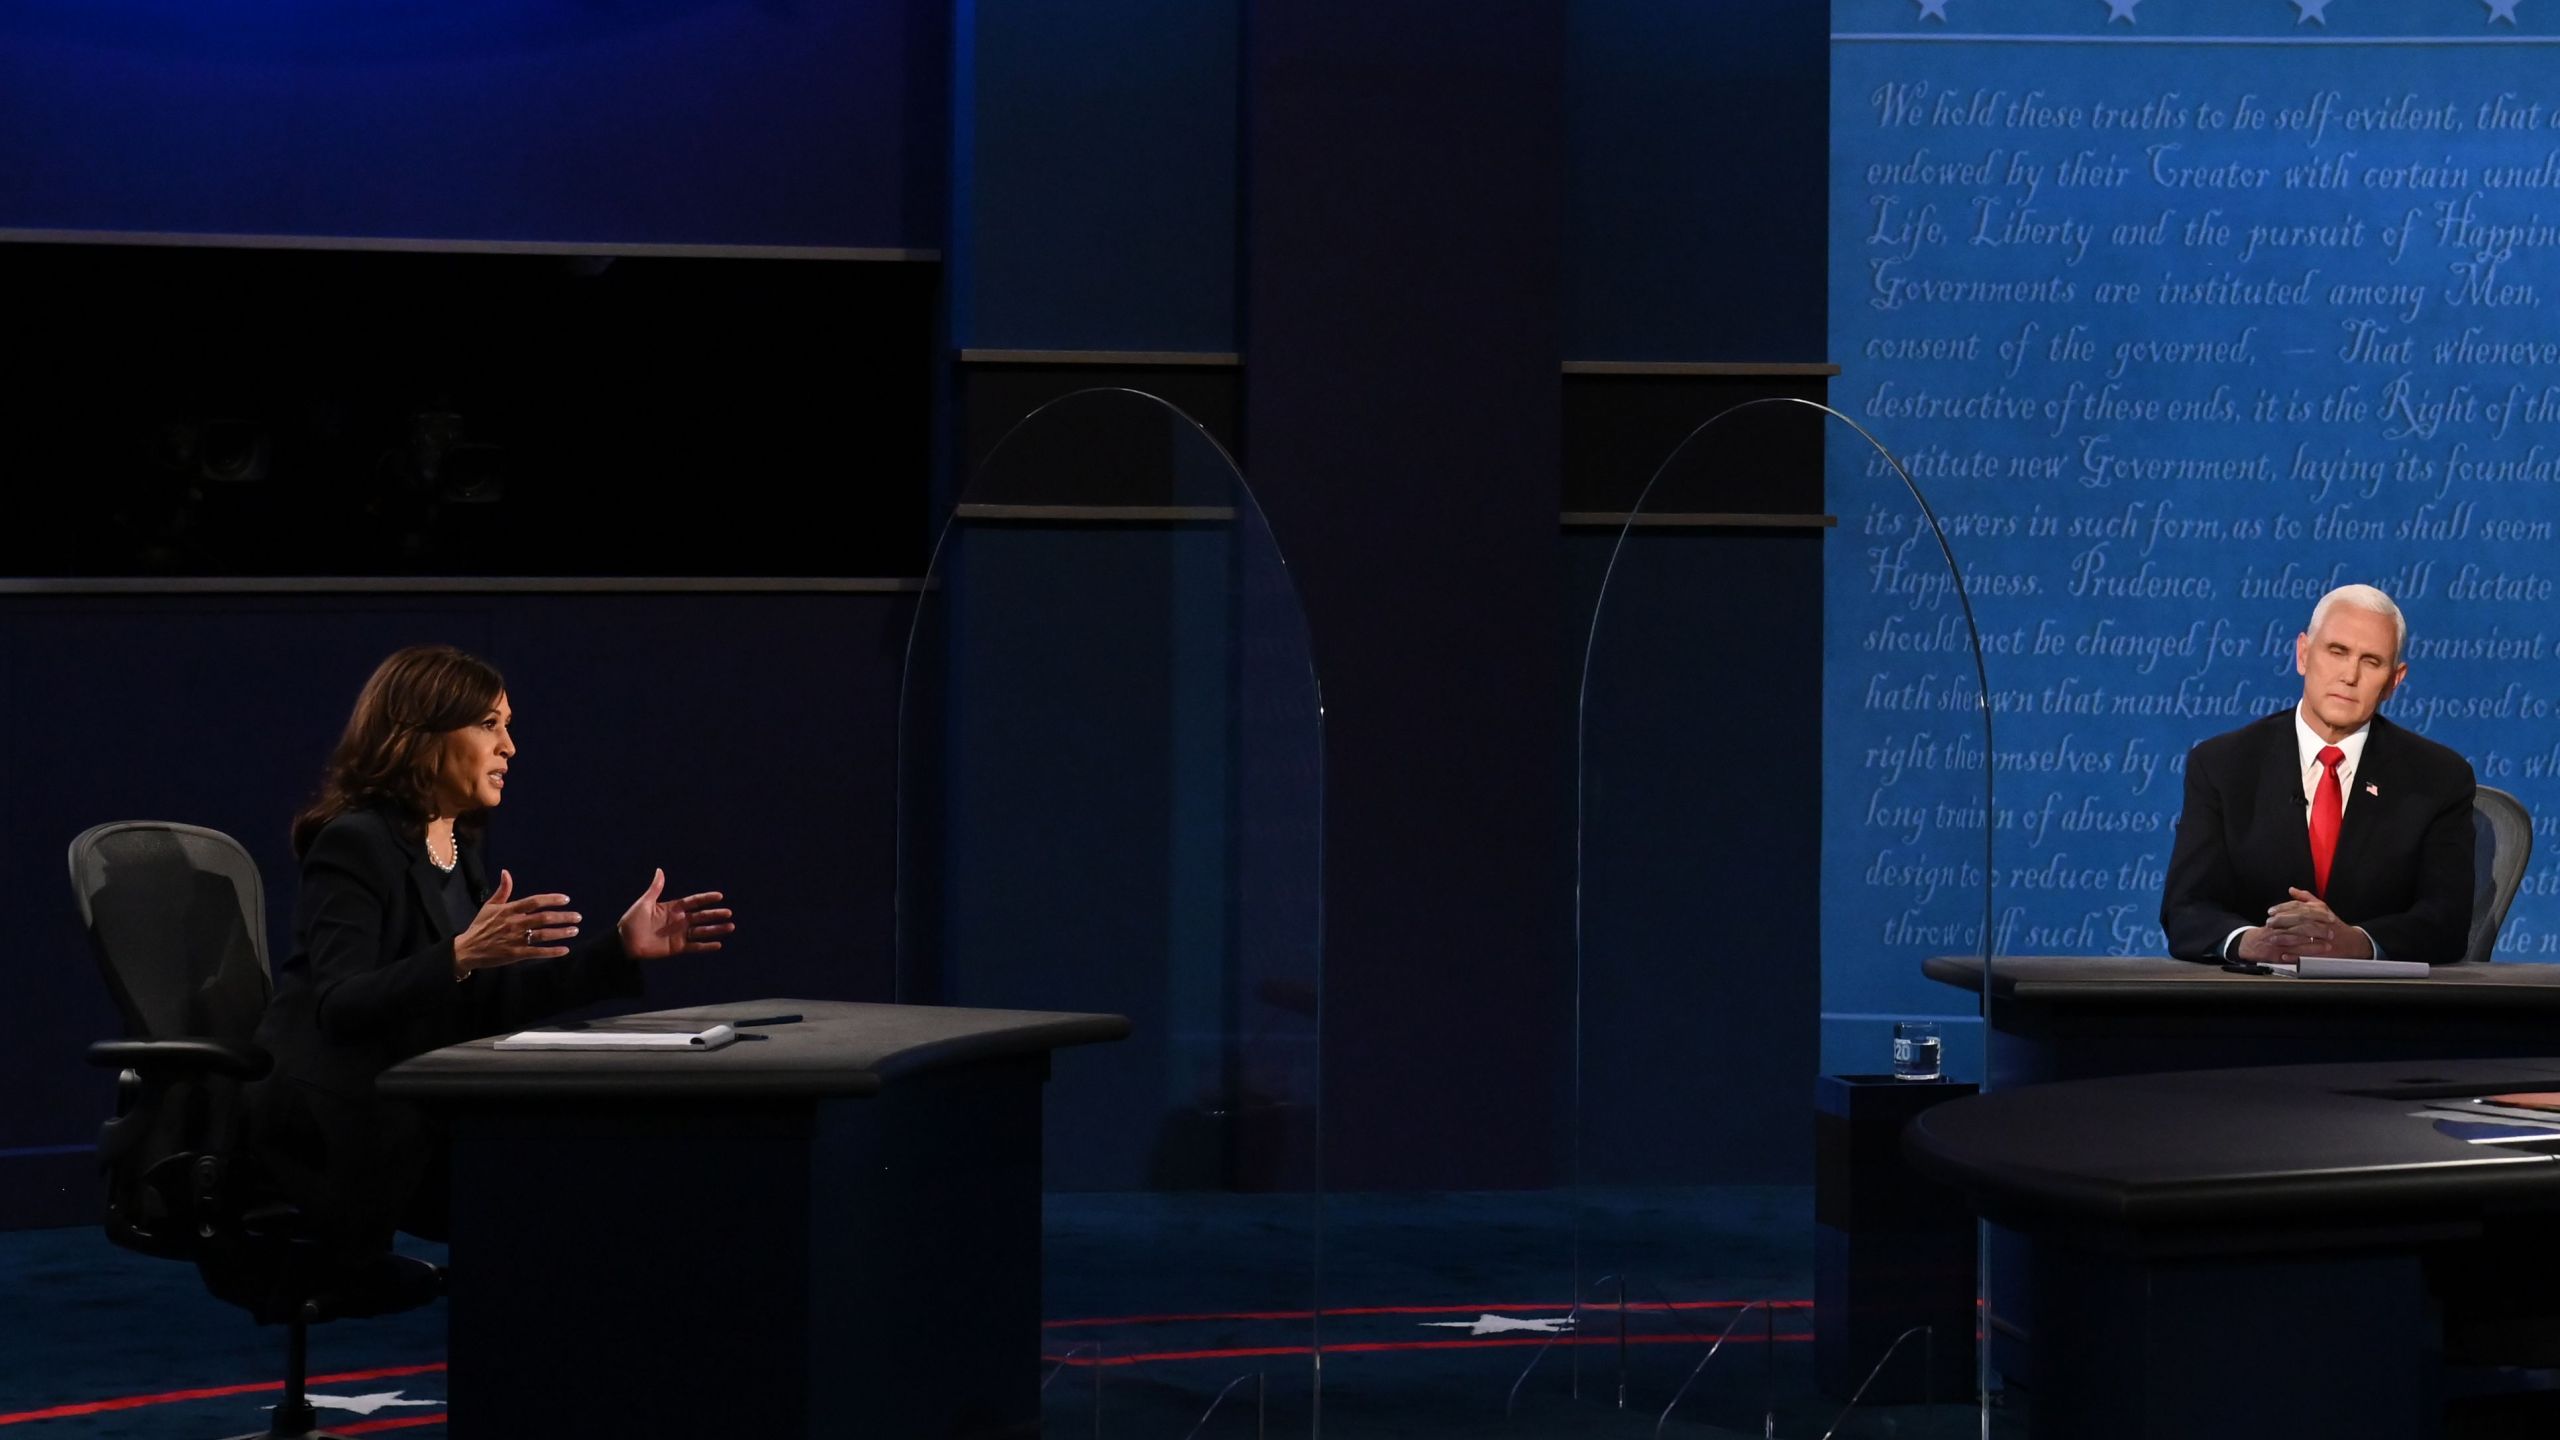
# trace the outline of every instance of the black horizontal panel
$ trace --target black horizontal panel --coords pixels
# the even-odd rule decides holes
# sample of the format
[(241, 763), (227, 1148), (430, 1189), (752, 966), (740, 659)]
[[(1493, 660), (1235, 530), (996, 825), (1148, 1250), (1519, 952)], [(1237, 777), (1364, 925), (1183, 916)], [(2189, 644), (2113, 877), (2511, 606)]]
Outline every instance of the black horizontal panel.
[(1162, 505), (1178, 500), (1166, 490), (1168, 453), (1179, 418), (1136, 401), (1088, 400), (1051, 412), (1035, 436), (1037, 455), (1013, 455), (990, 471), (985, 463), (1022, 421), (1052, 402), (1083, 391), (1125, 389), (1157, 397), (1198, 425), (1240, 462), (1241, 372), (1235, 368), (1192, 364), (1134, 365), (1005, 362), (993, 364), (963, 363), (958, 378), (962, 452), (962, 500), (998, 503), (1106, 505)]
[(0, 246), (0, 278), (14, 302), (7, 348), (18, 383), (0, 402), (0, 482), (69, 521), (60, 529), (13, 527), (0, 538), (0, 574), (23, 576), (915, 575), (921, 571), (929, 455), (934, 267), (811, 259), (368, 252), (30, 244)]
[[(1844, 431), (1826, 436), (1839, 423), (1806, 406), (1756, 404), (1778, 397), (1823, 401), (1828, 386), (1819, 375), (1773, 376), (1576, 373), (1563, 376), (1563, 510), (1567, 512), (1627, 512), (1641, 501), (1646, 511), (1695, 513), (1817, 515), (1824, 511), (1823, 445), (1851, 439)], [(1683, 450), (1683, 443), (1711, 419), (1716, 424)], [(1649, 497), (1645, 489), (1659, 471), (1664, 479)], [(1676, 453), (1681, 463), (1663, 470)]]

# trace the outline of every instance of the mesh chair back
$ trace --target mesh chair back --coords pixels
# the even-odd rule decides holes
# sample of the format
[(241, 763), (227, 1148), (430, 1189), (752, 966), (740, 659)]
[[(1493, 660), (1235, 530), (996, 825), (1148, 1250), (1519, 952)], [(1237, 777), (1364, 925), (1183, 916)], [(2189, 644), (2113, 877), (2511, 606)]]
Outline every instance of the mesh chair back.
[(2528, 864), (2533, 840), (2530, 815), (2519, 799), (2508, 792), (2484, 785), (2476, 787), (2473, 809), (2476, 850), (2472, 921), (2465, 960), (2486, 963), (2492, 956), (2508, 910), (2519, 889)]
[[(346, 1289), (339, 1250), (276, 1191), (239, 1139), (246, 1116), (242, 1084), (217, 1073), (177, 1079), (144, 1075), (138, 1067), (120, 1081), (117, 1112), (102, 1129), (98, 1151), (106, 1192), (105, 1232), (118, 1245), (147, 1254), (194, 1261), (211, 1293), (250, 1310), (260, 1322), (295, 1326), (286, 1402), (278, 1407), (278, 1434), (311, 1421), (301, 1390), (302, 1325), (307, 1321), (412, 1308), (436, 1296), (436, 1271), (424, 1263), (384, 1256), (363, 1282)], [(264, 894), (256, 864), (235, 839), (214, 830), (165, 822), (137, 821), (98, 825), (72, 840), (67, 857), (76, 903), (131, 1040), (206, 1039), (251, 1045), (269, 996)]]
[[(67, 856), (74, 897), (129, 1039), (251, 1042), (269, 997), (263, 891), (254, 861), (236, 841), (216, 831), (165, 822), (137, 821), (96, 826), (73, 839)], [(107, 1193), (106, 1231), (116, 1244), (148, 1254), (202, 1260), (215, 1217), (224, 1214), (224, 1165), (241, 1110), (239, 1082), (214, 1076), (155, 1085), (130, 1075), (120, 1086), (117, 1112), (101, 1132), (98, 1154)]]
[(130, 1038), (161, 1039), (192, 1037), (245, 1041), (253, 1034), (269, 998), (264, 894), (255, 862), (237, 841), (217, 831), (167, 822), (133, 821), (96, 826), (72, 840), (68, 859), (75, 898), (109, 990), (117, 1002)]

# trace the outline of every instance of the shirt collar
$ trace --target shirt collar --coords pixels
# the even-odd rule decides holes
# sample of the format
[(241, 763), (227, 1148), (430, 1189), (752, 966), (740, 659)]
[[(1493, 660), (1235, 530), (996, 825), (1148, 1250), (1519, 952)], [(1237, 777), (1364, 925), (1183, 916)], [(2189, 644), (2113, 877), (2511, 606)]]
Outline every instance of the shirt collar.
[[(2330, 743), (2323, 739), (2306, 723), (2299, 703), (2294, 712), (2299, 770), (2311, 772), (2316, 765), (2318, 753)], [(2340, 769), (2342, 776), (2358, 769), (2362, 752), (2370, 732), (2370, 720), (2336, 743), (2344, 756)]]

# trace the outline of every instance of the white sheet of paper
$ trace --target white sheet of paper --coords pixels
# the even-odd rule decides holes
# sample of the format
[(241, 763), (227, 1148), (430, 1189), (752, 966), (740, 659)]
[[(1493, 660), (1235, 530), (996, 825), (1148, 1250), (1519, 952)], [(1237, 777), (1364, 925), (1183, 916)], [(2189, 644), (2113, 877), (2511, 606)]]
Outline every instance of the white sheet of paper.
[(573, 1030), (529, 1030), (502, 1037), (492, 1047), (501, 1050), (703, 1050), (720, 1048), (734, 1041), (736, 1033), (727, 1023), (717, 1023), (701, 1031), (671, 1030), (620, 1030), (596, 1028)]

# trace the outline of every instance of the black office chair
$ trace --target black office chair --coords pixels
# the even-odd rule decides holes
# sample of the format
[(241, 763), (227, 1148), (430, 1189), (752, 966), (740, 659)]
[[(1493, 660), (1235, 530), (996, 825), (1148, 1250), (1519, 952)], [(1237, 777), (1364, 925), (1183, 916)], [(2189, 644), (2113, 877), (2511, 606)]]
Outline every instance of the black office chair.
[(2466, 962), (2490, 962), (2503, 924), (2525, 874), (2534, 842), (2530, 815), (2515, 795), (2484, 784), (2476, 787), (2473, 807), (2476, 853), (2472, 920), (2465, 957)]
[[(2560, 1434), (2560, 1309), (2549, 1299), (2560, 1276), (2560, 1246), (2531, 1217), (2505, 1222), (2510, 1234), (2467, 1264), (2439, 1256), (2429, 1261), (2431, 1282), (2443, 1311), (2448, 1435), (2500, 1440), (2505, 1436)], [(2465, 962), (2490, 962), (2504, 921), (2528, 866), (2533, 843), (2531, 815), (2514, 794), (2482, 784), (2476, 787), (2473, 808), (2476, 854), (2472, 920)]]
[(255, 863), (237, 842), (216, 830), (140, 820), (95, 826), (72, 841), (68, 859), (75, 897), (105, 981), (124, 1020), (128, 1038), (91, 1045), (90, 1063), (119, 1071), (116, 1114), (102, 1128), (98, 1154), (107, 1192), (105, 1232), (119, 1246), (156, 1256), (193, 1261), (212, 1294), (250, 1311), (257, 1323), (288, 1326), (288, 1371), (268, 1434), (286, 1438), (318, 1435), (305, 1388), (309, 1323), (415, 1308), (440, 1293), (441, 1272), (422, 1262), (386, 1254), (352, 1264), (293, 1206), (264, 1193), (243, 1156), (245, 1087), (268, 1072), (272, 1061), (253, 1041), (270, 993), (263, 893)]

